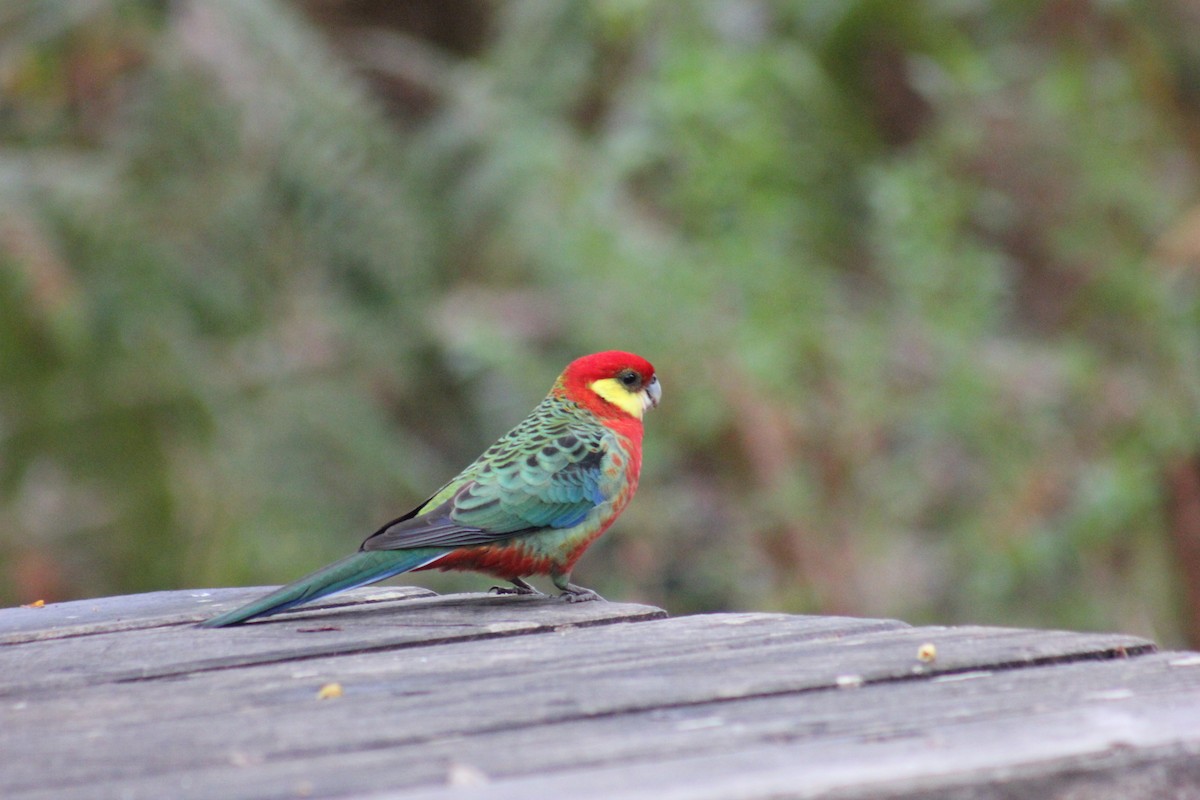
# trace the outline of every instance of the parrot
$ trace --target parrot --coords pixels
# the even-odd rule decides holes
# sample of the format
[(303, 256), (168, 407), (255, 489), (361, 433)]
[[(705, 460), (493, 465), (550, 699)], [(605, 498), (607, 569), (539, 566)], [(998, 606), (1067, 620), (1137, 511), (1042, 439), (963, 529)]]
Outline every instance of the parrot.
[(602, 600), (595, 591), (570, 583), (571, 571), (584, 552), (621, 514), (637, 490), (641, 468), (643, 415), (661, 401), (661, 386), (652, 364), (636, 354), (607, 350), (578, 358), (569, 364), (533, 411), (426, 501), (383, 526), (362, 542), (358, 551), (246, 605), (201, 623), (201, 627), (216, 628), (235, 625), (345, 590), (370, 584), (405, 572), (431, 569), (477, 571), (505, 580), (512, 586), (492, 587), (499, 594), (542, 595), (524, 579), (533, 575), (548, 575), (566, 601)]

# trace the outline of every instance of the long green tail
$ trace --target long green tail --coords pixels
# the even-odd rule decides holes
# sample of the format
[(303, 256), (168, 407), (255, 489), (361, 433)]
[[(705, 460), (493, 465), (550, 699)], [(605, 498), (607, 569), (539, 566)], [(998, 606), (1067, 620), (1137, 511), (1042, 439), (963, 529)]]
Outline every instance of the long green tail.
[(238, 624), (254, 618), (280, 612), (294, 606), (332, 594), (372, 583), (426, 565), (448, 551), (422, 548), (416, 550), (360, 551), (293, 582), (254, 602), (201, 623), (201, 627), (214, 628)]

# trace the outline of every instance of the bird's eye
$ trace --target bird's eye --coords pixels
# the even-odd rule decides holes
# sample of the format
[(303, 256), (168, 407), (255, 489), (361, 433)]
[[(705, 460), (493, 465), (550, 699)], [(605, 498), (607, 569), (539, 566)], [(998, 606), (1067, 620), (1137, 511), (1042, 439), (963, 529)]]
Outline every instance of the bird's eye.
[(618, 374), (617, 378), (626, 388), (635, 388), (640, 384), (641, 380), (640, 377), (634, 370), (624, 370)]

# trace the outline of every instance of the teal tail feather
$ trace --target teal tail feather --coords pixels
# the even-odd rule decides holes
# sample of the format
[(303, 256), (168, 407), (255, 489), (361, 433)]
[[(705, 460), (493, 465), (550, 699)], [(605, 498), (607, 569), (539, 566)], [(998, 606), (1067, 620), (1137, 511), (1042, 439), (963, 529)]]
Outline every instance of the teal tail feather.
[(298, 605), (339, 592), (369, 584), (431, 563), (446, 552), (423, 548), (418, 550), (361, 551), (325, 567), (247, 605), (200, 623), (200, 627), (215, 628), (239, 624), (254, 618), (280, 612)]

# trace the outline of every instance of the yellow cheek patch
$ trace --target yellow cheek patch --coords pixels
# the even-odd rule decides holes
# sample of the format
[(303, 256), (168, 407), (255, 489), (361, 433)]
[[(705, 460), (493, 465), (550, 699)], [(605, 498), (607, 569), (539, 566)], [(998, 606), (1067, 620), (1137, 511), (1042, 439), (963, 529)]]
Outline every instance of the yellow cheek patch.
[(596, 381), (590, 384), (589, 388), (602, 398), (620, 408), (631, 416), (641, 420), (643, 416), (644, 405), (640, 394), (630, 391), (613, 377)]

